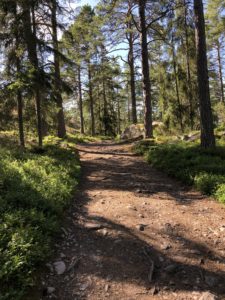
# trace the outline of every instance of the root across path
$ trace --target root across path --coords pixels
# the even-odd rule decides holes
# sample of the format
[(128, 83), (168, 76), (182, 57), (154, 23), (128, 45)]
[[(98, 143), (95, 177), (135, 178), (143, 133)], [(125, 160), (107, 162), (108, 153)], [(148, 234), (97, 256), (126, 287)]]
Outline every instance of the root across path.
[(225, 299), (225, 207), (212, 199), (206, 198), (199, 193), (177, 182), (152, 168), (142, 158), (132, 154), (128, 144), (117, 144), (110, 142), (104, 142), (100, 144), (83, 144), (78, 146), (81, 158), (82, 176), (79, 190), (75, 196), (74, 202), (66, 218), (66, 223), (62, 230), (62, 235), (56, 244), (57, 252), (56, 257), (46, 267), (46, 272), (42, 280), (46, 288), (42, 298), (47, 299), (70, 300), (88, 299), (93, 300), (110, 299), (114, 300), (159, 299)]

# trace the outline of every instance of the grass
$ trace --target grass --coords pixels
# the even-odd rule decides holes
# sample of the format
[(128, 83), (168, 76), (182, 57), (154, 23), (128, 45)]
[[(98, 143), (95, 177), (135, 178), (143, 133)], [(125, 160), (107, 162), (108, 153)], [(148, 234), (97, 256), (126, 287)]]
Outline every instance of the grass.
[(0, 300), (17, 300), (22, 299), (27, 289), (33, 285), (33, 274), (51, 253), (51, 246), (54, 236), (60, 227), (60, 222), (64, 211), (70, 203), (79, 178), (80, 168), (78, 155), (75, 149), (75, 145), (73, 141), (63, 141), (53, 137), (45, 138), (44, 149), (41, 154), (32, 147), (28, 150), (22, 152), (13, 142), (14, 138), (11, 136), (12, 140), (10, 144), (10, 133), (0, 134), (1, 147), (0, 148), (0, 266)]
[(200, 148), (197, 143), (183, 142), (178, 142), (170, 144), (168, 143), (162, 143), (151, 141), (143, 141), (139, 143), (134, 147), (134, 151), (140, 155), (144, 155), (147, 161), (154, 167), (165, 172), (169, 175), (189, 185), (192, 185), (204, 194), (215, 197), (219, 202), (225, 203), (225, 148), (224, 143), (220, 138), (219, 145), (216, 149), (206, 150)]

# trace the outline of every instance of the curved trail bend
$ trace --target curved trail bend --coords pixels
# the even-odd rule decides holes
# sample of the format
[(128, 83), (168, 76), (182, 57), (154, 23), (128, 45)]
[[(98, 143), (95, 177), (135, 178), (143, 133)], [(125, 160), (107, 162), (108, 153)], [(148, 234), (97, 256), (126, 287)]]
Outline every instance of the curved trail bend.
[(57, 289), (54, 293), (44, 298), (63, 300), (88, 299), (93, 300), (110, 299), (114, 300), (163, 299), (200, 299), (207, 291), (216, 295), (220, 299), (225, 299), (225, 207), (178, 183), (152, 168), (141, 158), (134, 155), (130, 152), (130, 145), (114, 144), (110, 142), (106, 142), (99, 144), (83, 144), (78, 146), (81, 158), (82, 170), (81, 185), (69, 214), (62, 238), (57, 243), (58, 250), (56, 260), (64, 260), (67, 270), (63, 275), (47, 274), (45, 280), (48, 286), (52, 286)]

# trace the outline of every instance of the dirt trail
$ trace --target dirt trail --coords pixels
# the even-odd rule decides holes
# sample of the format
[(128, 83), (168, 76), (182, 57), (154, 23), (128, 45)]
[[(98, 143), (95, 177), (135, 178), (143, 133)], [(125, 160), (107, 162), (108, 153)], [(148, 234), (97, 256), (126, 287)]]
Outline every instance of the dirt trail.
[[(104, 299), (120, 300), (153, 299), (199, 299), (207, 296), (203, 293), (208, 291), (225, 300), (225, 207), (178, 183), (152, 168), (139, 157), (134, 155), (129, 151), (130, 145), (120, 145), (106, 142), (101, 144), (79, 145), (83, 173), (80, 188), (76, 195), (74, 204), (67, 219), (69, 223), (63, 229), (63, 235), (56, 245), (58, 249), (55, 260), (66, 263), (66, 271), (61, 275), (56, 275), (51, 268), (54, 261), (49, 266), (51, 271), (42, 279), (48, 287), (54, 287), (44, 299), (72, 300), (79, 299), (99, 300)], [(214, 299), (212, 294), (210, 298), (201, 299)]]

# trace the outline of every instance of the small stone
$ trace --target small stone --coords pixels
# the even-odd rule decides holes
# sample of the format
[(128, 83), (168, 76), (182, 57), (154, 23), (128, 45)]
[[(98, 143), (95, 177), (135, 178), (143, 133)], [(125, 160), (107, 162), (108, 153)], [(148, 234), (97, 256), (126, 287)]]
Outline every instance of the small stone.
[(56, 289), (53, 287), (47, 287), (47, 294), (51, 294), (54, 293)]
[(155, 285), (152, 289), (151, 287), (150, 294), (154, 296), (154, 295), (158, 294), (160, 290), (159, 291), (159, 287), (158, 289)]
[(164, 250), (168, 250), (172, 248), (172, 246), (168, 244), (164, 244), (166, 245), (162, 245), (161, 249)]
[(221, 227), (220, 230), (221, 232), (225, 232), (225, 225)]
[(169, 265), (166, 267), (164, 269), (165, 272), (170, 274), (175, 273), (177, 269), (177, 265), (176, 264), (173, 264)]
[(108, 292), (110, 286), (108, 285), (110, 284), (106, 284), (104, 290), (105, 288), (105, 292)]
[(107, 229), (103, 229), (102, 232), (103, 236), (107, 236), (108, 234), (108, 233)]
[(108, 275), (106, 278), (107, 281), (109, 281), (113, 280), (113, 275)]
[(81, 285), (79, 289), (81, 290), (79, 291), (85, 291), (90, 285), (90, 283), (85, 283)]
[(145, 231), (145, 229), (146, 225), (140, 224), (141, 225), (137, 225), (137, 229), (140, 231)]
[(206, 293), (203, 293), (201, 297), (200, 296), (199, 300), (217, 300), (218, 298), (213, 294), (209, 292), (204, 292)]
[(60, 257), (63, 258), (67, 257), (66, 256), (64, 253), (60, 253)]
[(94, 230), (98, 230), (102, 228), (102, 225), (101, 225), (97, 223), (86, 223), (85, 226), (85, 228), (91, 231), (91, 230), (96, 231)]
[(159, 260), (161, 263), (164, 262), (164, 258), (161, 256), (160, 255)]
[(55, 272), (58, 274), (56, 275), (61, 275), (65, 273), (66, 269), (66, 266), (64, 262), (63, 261), (59, 261), (57, 262), (56, 262), (53, 264), (55, 269)]
[(139, 218), (145, 218), (143, 214), (139, 214)]
[(137, 208), (131, 205), (128, 205), (127, 208), (134, 211), (137, 211)]

